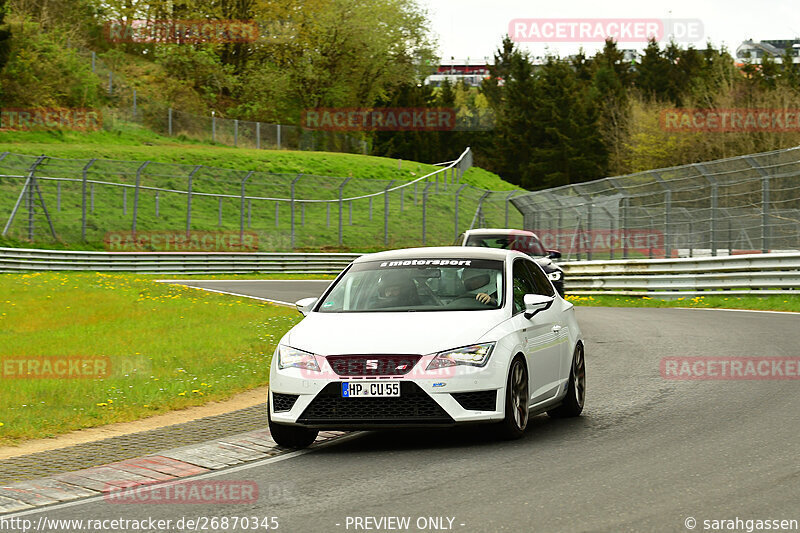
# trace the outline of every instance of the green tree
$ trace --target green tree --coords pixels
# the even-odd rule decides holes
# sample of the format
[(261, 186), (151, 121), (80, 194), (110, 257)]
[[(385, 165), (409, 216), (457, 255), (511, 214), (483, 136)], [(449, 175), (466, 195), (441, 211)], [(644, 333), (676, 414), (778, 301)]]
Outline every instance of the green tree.
[(530, 147), (532, 161), (531, 166), (530, 181), (524, 182), (525, 186), (536, 188), (553, 187), (601, 178), (605, 175), (607, 163), (607, 153), (600, 136), (597, 122), (598, 114), (589, 90), (581, 85), (574, 71), (563, 61), (549, 58), (538, 74), (536, 82), (536, 104), (533, 116), (538, 138), (536, 144)]

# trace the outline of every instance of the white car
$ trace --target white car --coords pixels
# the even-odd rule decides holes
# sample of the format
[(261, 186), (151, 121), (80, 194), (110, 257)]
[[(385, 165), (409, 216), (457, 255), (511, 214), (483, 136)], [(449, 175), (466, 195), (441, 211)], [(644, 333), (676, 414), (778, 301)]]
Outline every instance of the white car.
[(319, 299), (311, 298), (298, 301), (296, 306), (306, 317), (281, 339), (272, 359), (268, 403), (269, 426), (274, 440), (283, 447), (300, 448), (311, 445), (321, 428), (333, 430), (447, 426), (470, 423), (495, 423), (502, 437), (521, 438), (530, 416), (546, 411), (552, 417), (578, 416), (583, 409), (586, 386), (584, 345), (572, 304), (562, 299), (540, 267), (524, 252), (483, 248), (444, 247), (397, 250), (361, 256), (344, 270)]

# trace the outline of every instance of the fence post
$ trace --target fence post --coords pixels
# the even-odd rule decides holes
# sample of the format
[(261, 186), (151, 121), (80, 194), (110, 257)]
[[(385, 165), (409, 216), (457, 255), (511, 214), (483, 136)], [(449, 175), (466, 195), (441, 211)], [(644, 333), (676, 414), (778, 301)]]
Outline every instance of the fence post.
[(132, 108), (133, 118), (134, 122), (136, 120), (137, 110), (137, 95), (136, 90), (137, 89), (133, 88), (133, 102)]
[(123, 187), (123, 215), (127, 215), (127, 187)]
[[(587, 208), (587, 232), (589, 236), (590, 241), (587, 250), (587, 260), (592, 260), (592, 257), (594, 240), (592, 236), (592, 223), (593, 205), (591, 201), (586, 204)], [(652, 252), (651, 255), (652, 258)]]
[[(47, 156), (39, 156), (29, 169), (29, 173), (18, 198), (13, 208), (9, 218), (1, 235), (5, 236), (10, 228), (18, 209), (24, 198), (29, 211), (28, 224), (28, 229), (29, 239), (33, 240), (33, 214), (31, 211), (33, 203), (33, 183), (35, 169)], [(5, 158), (7, 152), (2, 156)]]
[(428, 194), (428, 190), (432, 183), (427, 183), (423, 190), (422, 211), (422, 244), (424, 245), (426, 242), (426, 210)]
[(397, 180), (391, 180), (389, 184), (384, 191), (384, 245), (388, 247), (388, 231), (389, 209), (389, 190), (393, 184)]
[(275, 227), (278, 228), (279, 226), (279, 215), (280, 201), (276, 200), (275, 205)]
[(198, 164), (190, 173), (188, 177), (187, 204), (186, 234), (188, 239), (190, 235), (191, 222), (192, 202), (192, 193), (193, 177), (198, 170), (203, 166)]
[(218, 227), (221, 227), (222, 223), (222, 202), (223, 198), (220, 196), (218, 196)]
[(85, 243), (86, 239), (86, 227), (87, 223), (86, 202), (86, 196), (87, 174), (89, 169), (97, 159), (93, 158), (85, 165), (82, 171), (82, 205), (81, 203), (82, 215), (81, 221), (82, 229), (81, 231), (82, 235), (82, 239)]
[(159, 218), (159, 199), (160, 191), (156, 191), (155, 194), (155, 214), (156, 218)]
[(295, 186), (298, 181), (302, 176), (301, 172), (291, 183), (290, 188), (291, 192), (290, 213), (290, 246), (293, 250), (295, 246)]
[(247, 201), (247, 226), (249, 230), (251, 227), (251, 215), (252, 199), (248, 198)]
[(216, 120), (215, 113), (216, 112), (212, 111), (212, 142), (215, 142), (216, 124)]
[(762, 239), (762, 253), (768, 253), (770, 246), (769, 208), (770, 196), (770, 189), (769, 176), (764, 176), (762, 179), (762, 230), (761, 235)]
[(352, 199), (350, 200), (349, 201), (349, 223), (348, 225), (352, 226), (353, 222), (353, 203)]
[(506, 196), (505, 203), (505, 210), (504, 227), (507, 228), (509, 227), (509, 204), (512, 197), (516, 194), (517, 194), (517, 191), (512, 191), (511, 193)]
[(352, 179), (348, 177), (341, 183), (338, 189), (339, 204), (338, 209), (338, 243), (341, 247), (343, 240), (342, 216), (343, 204), (343, 189), (348, 182)]
[(260, 122), (256, 122), (256, 149), (260, 149)]
[(238, 146), (238, 119), (234, 119), (234, 147)]
[(97, 52), (93, 51), (91, 53), (91, 64), (92, 72), (95, 73), (96, 71), (96, 53)]
[(372, 221), (373, 207), (373, 198), (371, 195), (369, 198), (369, 220)]
[(61, 212), (61, 182), (57, 180), (56, 184), (57, 194), (57, 211)]
[(717, 253), (716, 233), (717, 231), (718, 184), (715, 178), (712, 177), (701, 163), (692, 164), (709, 183), (711, 187), (711, 228), (710, 241), (711, 255), (716, 257)]
[(277, 124), (277, 149), (281, 149), (281, 125), (279, 124)]
[(769, 180), (770, 176), (752, 156), (748, 156), (744, 158), (759, 174), (762, 178), (762, 218), (761, 231), (762, 253), (768, 253), (770, 236), (769, 231), (769, 212), (770, 190)]
[(326, 206), (326, 227), (330, 227), (330, 202), (325, 202)]
[(463, 184), (456, 190), (455, 195), (454, 217), (455, 233), (454, 239), (453, 243), (457, 241), (460, 234), (459, 229), (459, 197), (461, 192), (468, 184)]
[(146, 161), (137, 169), (136, 176), (136, 180), (134, 196), (134, 208), (132, 226), (132, 235), (135, 239), (136, 232), (136, 228), (138, 211), (138, 205), (140, 188), (141, 174), (144, 169), (149, 165), (150, 161)]
[(171, 106), (168, 110), (168, 135), (172, 137), (173, 131), (172, 122), (173, 118), (172, 115), (173, 115)]
[[(251, 177), (254, 171), (249, 171), (243, 179), (241, 183), (240, 202), (240, 242), (243, 242), (244, 226), (245, 204), (245, 189), (247, 180)], [(219, 222), (221, 226), (221, 196), (220, 198), (220, 209)]]

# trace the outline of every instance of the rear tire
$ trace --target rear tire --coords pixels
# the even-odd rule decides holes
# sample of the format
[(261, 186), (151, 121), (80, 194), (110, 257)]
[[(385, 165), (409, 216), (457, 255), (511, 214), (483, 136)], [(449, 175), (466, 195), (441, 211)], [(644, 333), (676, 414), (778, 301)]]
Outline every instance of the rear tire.
[(580, 415), (584, 407), (586, 388), (586, 380), (585, 361), (583, 345), (579, 343), (575, 349), (572, 362), (567, 393), (562, 404), (558, 407), (546, 412), (551, 418), (563, 418), (576, 417)]
[(319, 430), (311, 429), (299, 426), (287, 425), (273, 423), (271, 416), (271, 410), (268, 402), (267, 409), (269, 430), (273, 439), (280, 446), (293, 449), (300, 449), (305, 448), (312, 444), (318, 435)]
[(512, 360), (507, 381), (505, 400), (505, 418), (499, 425), (498, 430), (499, 436), (507, 440), (519, 439), (523, 436), (528, 423), (529, 415), (528, 372), (523, 357), (518, 355)]

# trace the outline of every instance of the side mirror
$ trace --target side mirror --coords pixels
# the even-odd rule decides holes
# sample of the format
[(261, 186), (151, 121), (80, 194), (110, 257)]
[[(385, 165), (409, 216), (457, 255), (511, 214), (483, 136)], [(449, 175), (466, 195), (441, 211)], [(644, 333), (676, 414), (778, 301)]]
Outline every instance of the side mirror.
[(554, 300), (554, 297), (535, 294), (524, 294), (525, 313), (524, 314), (525, 318), (530, 319), (539, 312), (547, 309), (551, 306)]
[(313, 307), (317, 302), (318, 298), (310, 297), (299, 300), (295, 303), (297, 309), (303, 316), (307, 316), (310, 312)]
[(560, 251), (556, 250), (547, 250), (547, 254), (548, 258), (553, 259), (561, 259), (562, 255)]

